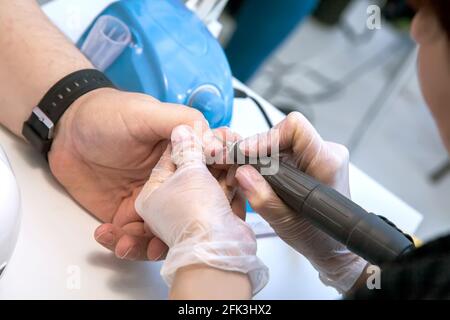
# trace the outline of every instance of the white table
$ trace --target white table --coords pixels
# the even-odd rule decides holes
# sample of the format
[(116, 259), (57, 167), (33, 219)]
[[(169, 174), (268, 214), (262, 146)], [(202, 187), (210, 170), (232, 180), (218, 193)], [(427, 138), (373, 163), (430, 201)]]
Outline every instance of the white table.
[[(161, 262), (131, 262), (119, 260), (95, 242), (93, 233), (99, 222), (86, 212), (71, 199), (50, 174), (44, 161), (27, 145), (1, 128), (0, 141), (9, 157), (22, 192), (23, 219), (17, 247), (0, 283), (0, 299), (138, 299), (166, 299), (168, 291), (159, 274)], [(257, 295), (256, 299), (334, 299), (340, 297), (333, 289), (325, 287), (318, 279), (317, 273), (306, 260), (278, 239), (273, 237), (258, 240), (258, 254), (271, 270), (270, 284)], [(384, 214), (407, 232), (415, 232), (422, 219), (421, 215), (352, 165), (350, 173), (353, 198), (367, 210)], [(50, 4), (46, 8), (60, 27), (72, 37), (81, 31), (109, 0), (79, 1), (65, 0)], [(240, 99), (235, 105), (232, 127), (244, 136), (265, 130), (266, 126), (252, 102)], [(64, 12), (78, 12), (84, 17), (78, 27), (71, 30), (65, 22)], [(283, 115), (265, 101), (264, 106), (275, 122), (281, 120)]]

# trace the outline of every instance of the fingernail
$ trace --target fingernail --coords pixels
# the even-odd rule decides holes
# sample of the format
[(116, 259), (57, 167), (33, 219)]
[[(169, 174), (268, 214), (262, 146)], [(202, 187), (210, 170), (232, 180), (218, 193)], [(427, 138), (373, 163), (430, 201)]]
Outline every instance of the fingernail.
[(241, 188), (243, 188), (245, 192), (246, 191), (252, 192), (256, 190), (256, 182), (251, 172), (250, 172), (244, 168), (241, 168), (241, 169), (237, 171), (237, 176), (240, 183)]
[(211, 165), (216, 163), (216, 161), (221, 161), (223, 156), (225, 153), (223, 152), (224, 148), (223, 146), (223, 142), (216, 137), (217, 136), (206, 134), (208, 135), (204, 135), (203, 139), (204, 153), (206, 157), (207, 165)]
[(239, 149), (243, 154), (248, 155), (258, 151), (258, 145), (259, 135), (255, 135), (246, 139), (239, 143)]
[(96, 240), (101, 243), (105, 245), (112, 245), (114, 242), (114, 236), (111, 232), (107, 231), (107, 232), (102, 233), (96, 237)]
[(137, 258), (137, 248), (133, 247), (131, 247), (122, 255), (118, 257), (121, 259), (125, 259), (133, 260)]
[(161, 260), (163, 256), (168, 252), (166, 251), (161, 252), (159, 255), (158, 255), (154, 257), (149, 256), (149, 260), (153, 261), (157, 261)]
[(186, 125), (182, 125), (175, 128), (172, 133), (171, 139), (173, 143), (181, 142), (181, 141), (185, 140), (191, 136), (191, 133)]
[(209, 130), (205, 132), (204, 132), (202, 136), (202, 141), (205, 146), (209, 146), (210, 145), (215, 146), (219, 145), (222, 146), (219, 139)]
[(246, 144), (247, 146), (246, 140), (244, 140), (239, 142), (238, 143), (238, 148), (241, 153), (245, 155), (246, 149)]

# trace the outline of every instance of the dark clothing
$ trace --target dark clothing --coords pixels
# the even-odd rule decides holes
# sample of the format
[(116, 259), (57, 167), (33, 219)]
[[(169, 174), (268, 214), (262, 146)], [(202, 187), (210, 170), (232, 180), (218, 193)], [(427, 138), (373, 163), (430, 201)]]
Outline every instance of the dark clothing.
[(450, 299), (450, 235), (448, 235), (426, 244), (391, 263), (382, 266), (381, 279), (381, 289), (377, 290), (370, 290), (365, 287), (360, 289), (353, 294), (349, 299)]

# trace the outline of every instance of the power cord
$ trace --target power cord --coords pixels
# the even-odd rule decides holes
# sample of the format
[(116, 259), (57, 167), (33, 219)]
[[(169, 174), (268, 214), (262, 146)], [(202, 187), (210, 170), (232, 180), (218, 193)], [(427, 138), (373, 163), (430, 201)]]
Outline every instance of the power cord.
[(253, 101), (254, 103), (258, 108), (263, 116), (269, 128), (273, 128), (273, 123), (269, 117), (266, 111), (262, 106), (260, 102), (254, 97), (247, 94), (248, 93), (238, 88), (234, 88), (234, 94), (235, 98), (245, 99), (249, 99)]

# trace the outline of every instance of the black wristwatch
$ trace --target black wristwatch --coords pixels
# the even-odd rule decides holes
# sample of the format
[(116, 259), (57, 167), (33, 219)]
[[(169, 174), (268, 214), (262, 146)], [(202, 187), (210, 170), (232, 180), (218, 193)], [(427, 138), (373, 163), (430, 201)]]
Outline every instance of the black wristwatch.
[(22, 131), (23, 136), (41, 153), (46, 157), (51, 147), (54, 135), (54, 129), (58, 121), (64, 113), (72, 104), (72, 103), (85, 94), (96, 89), (103, 88), (115, 88), (112, 82), (100, 71), (93, 69), (87, 69), (74, 72), (65, 77), (57, 83), (49, 90), (36, 107), (33, 108), (30, 118), (24, 123)]

